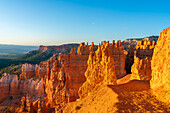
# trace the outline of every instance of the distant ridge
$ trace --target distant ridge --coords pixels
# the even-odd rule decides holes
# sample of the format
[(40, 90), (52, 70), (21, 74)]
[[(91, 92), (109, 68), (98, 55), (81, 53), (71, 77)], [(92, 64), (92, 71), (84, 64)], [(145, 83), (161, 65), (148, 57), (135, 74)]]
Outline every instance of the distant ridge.
[(24, 55), (16, 59), (16, 60), (23, 61), (27, 61), (35, 63), (33, 64), (37, 63), (41, 63), (39, 62), (47, 60), (54, 54), (56, 54), (63, 53), (68, 54), (72, 48), (76, 48), (77, 49), (79, 45), (80, 44), (75, 44), (76, 43), (72, 44), (65, 44), (57, 46), (46, 46), (40, 45), (38, 49), (31, 51)]

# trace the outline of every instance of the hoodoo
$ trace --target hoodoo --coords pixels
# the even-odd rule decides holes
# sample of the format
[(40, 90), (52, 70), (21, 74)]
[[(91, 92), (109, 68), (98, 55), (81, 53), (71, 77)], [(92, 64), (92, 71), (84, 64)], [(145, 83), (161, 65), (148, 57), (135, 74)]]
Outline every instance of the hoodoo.
[(144, 40), (146, 41), (138, 41), (137, 45), (136, 46), (136, 55), (134, 57), (134, 63), (131, 68), (131, 73), (132, 71), (131, 78), (131, 79), (146, 80), (151, 80), (151, 72), (152, 74), (151, 67), (151, 60), (153, 55), (153, 51), (155, 46), (155, 41), (148, 41)]
[[(123, 52), (122, 46), (120, 41), (117, 42), (115, 46), (114, 42), (114, 40), (111, 46), (109, 43), (109, 41), (105, 42), (104, 40), (101, 45), (99, 43), (98, 49), (95, 53), (91, 52), (89, 56), (88, 63), (88, 67), (85, 73), (86, 79), (87, 79), (85, 83), (83, 85), (79, 90), (79, 94), (80, 98), (83, 98), (89, 95), (89, 94), (98, 84), (115, 85), (117, 82), (116, 71), (121, 73), (118, 74), (124, 74), (126, 73), (125, 70), (124, 66), (122, 66), (125, 64)], [(117, 51), (121, 52), (119, 54), (123, 56), (122, 58), (117, 56), (116, 55)], [(120, 62), (121, 59), (122, 62)], [(119, 58), (120, 60), (118, 60)], [(120, 65), (121, 63), (122, 65)], [(119, 70), (120, 69), (122, 70)]]

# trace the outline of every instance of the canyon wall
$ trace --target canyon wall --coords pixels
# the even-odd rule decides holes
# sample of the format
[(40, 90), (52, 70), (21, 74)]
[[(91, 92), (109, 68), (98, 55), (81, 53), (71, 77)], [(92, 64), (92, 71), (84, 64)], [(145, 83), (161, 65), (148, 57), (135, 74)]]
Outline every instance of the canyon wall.
[(39, 80), (27, 79), (29, 80), (20, 80), (18, 79), (18, 75), (12, 74), (4, 74), (4, 75), (0, 80), (0, 92), (1, 90), (0, 97), (0, 102), (4, 101), (6, 99), (11, 96), (22, 95), (30, 94), (32, 97), (37, 98), (43, 94), (44, 94), (44, 87), (43, 83), (44, 85), (43, 79)]
[(79, 88), (85, 81), (86, 80), (84, 74), (87, 68), (87, 62), (89, 54), (93, 51), (94, 52), (94, 46), (93, 42), (91, 46), (87, 45), (89, 44), (85, 45), (85, 43), (81, 43), (76, 53), (76, 49), (73, 49), (69, 52), (71, 53), (66, 55), (64, 54), (59, 54), (59, 55), (58, 59), (52, 60), (53, 59), (52, 57), (48, 63), (47, 73), (46, 86), (47, 99), (51, 105), (55, 105), (60, 102), (65, 101), (73, 101), (77, 99), (78, 97), (78, 90)]
[(0, 96), (0, 103), (6, 99), (9, 95), (9, 88), (10, 90), (9, 84), (10, 86), (8, 78), (5, 76), (1, 78), (0, 81), (0, 93), (1, 91)]
[[(115, 41), (113, 40), (112, 44), (109, 45), (111, 51), (111, 55), (114, 59), (115, 63), (115, 71), (116, 69), (115, 73), (117, 78), (120, 78), (126, 75), (125, 64), (125, 54), (124, 53), (122, 44), (120, 40), (117, 41), (115, 45)], [(101, 45), (105, 46), (106, 44), (106, 42), (105, 42), (102, 44)]]
[(124, 50), (126, 54), (124, 55), (126, 55), (125, 58), (126, 59), (125, 62), (125, 66), (127, 74), (131, 74), (131, 66), (133, 65), (134, 61), (134, 56), (138, 57), (139, 59), (143, 59), (147, 57), (148, 57), (149, 60), (151, 60), (153, 54), (153, 50), (156, 42), (157, 42), (158, 38), (158, 36), (149, 36), (151, 37), (139, 38), (135, 38), (127, 39), (123, 41), (122, 40), (122, 45)]
[(21, 72), (20, 78), (27, 79), (33, 76), (35, 76), (35, 66), (30, 64), (22, 64), (21, 70), (22, 68), (22, 74)]
[[(103, 55), (101, 63), (105, 63), (100, 65), (102, 66), (108, 66), (106, 67), (110, 69), (104, 69), (104, 67), (103, 67), (103, 71), (107, 71), (108, 72), (103, 72), (103, 76), (105, 74), (107, 74), (108, 76), (105, 77), (105, 83), (112, 84), (116, 84), (115, 80), (116, 78), (120, 78), (126, 75), (125, 66), (125, 57), (122, 45), (120, 41), (117, 41), (117, 43), (113, 42), (112, 44), (109, 44), (109, 42), (103, 41), (97, 52), (95, 54), (95, 50), (99, 47), (96, 47), (93, 42), (90, 46), (89, 44), (81, 43), (76, 52), (76, 48), (71, 49), (70, 53), (68, 54), (64, 54), (60, 53), (59, 55), (54, 54), (48, 61), (42, 62), (38, 65), (24, 64), (22, 66), (22, 72), (20, 76), (18, 81), (18, 76), (14, 78), (9, 82), (5, 82), (10, 80), (3, 81), (0, 87), (8, 89), (3, 91), (5, 93), (3, 94), (8, 93), (8, 95), (1, 100), (3, 100), (9, 96), (22, 95), (30, 94), (32, 98), (36, 98), (45, 94), (47, 95), (48, 105), (54, 106), (59, 103), (63, 101), (67, 102), (70, 101), (74, 101), (79, 98), (78, 91), (79, 89), (86, 80), (85, 73), (87, 69), (89, 61), (90, 56), (96, 54)], [(95, 62), (95, 55), (92, 61), (93, 62)], [(108, 74), (112, 74), (113, 78), (109, 76), (110, 75)], [(98, 51), (101, 49), (101, 52)], [(8, 75), (6, 76), (10, 76), (12, 75)], [(93, 68), (93, 66), (90, 67)]]
[[(86, 46), (85, 43), (81, 43), (76, 53), (76, 49), (71, 49), (70, 54), (64, 55), (66, 54), (59, 54), (58, 58), (54, 60), (52, 60), (53, 58), (50, 59), (48, 63), (47, 70), (46, 89), (47, 97), (50, 103), (56, 104), (56, 103), (62, 101), (58, 99), (61, 99), (69, 101), (73, 101), (79, 98), (78, 91), (79, 89), (86, 80), (85, 76), (84, 75), (86, 71), (88, 65), (86, 64), (90, 61), (87, 59), (90, 59), (89, 55), (95, 54), (95, 47), (93, 42), (90, 47), (88, 44)], [(125, 67), (125, 57), (124, 53), (123, 48), (120, 41), (117, 41), (117, 43), (113, 42), (112, 44), (108, 44), (104, 40), (101, 45), (103, 51), (106, 51), (108, 49), (103, 49), (107, 45), (107, 48), (109, 48), (109, 53), (111, 61), (106, 64), (112, 63), (110, 64), (111, 66), (113, 61), (114, 65), (114, 70), (117, 70), (113, 73), (119, 78), (125, 75), (126, 74)], [(96, 54), (103, 54), (101, 53), (98, 53), (99, 49), (96, 52)], [(107, 53), (102, 53), (105, 54), (109, 54)]]
[(167, 27), (169, 28), (163, 30), (160, 34), (159, 38), (157, 42), (157, 44), (154, 50), (153, 57), (151, 62), (152, 74), (152, 78), (150, 83), (152, 90), (153, 88), (154, 93), (158, 98), (160, 100), (169, 104), (170, 104), (170, 71), (170, 27)]
[(25, 63), (27, 64), (22, 64), (22, 68), (21, 66), (22, 71), (20, 75), (20, 79), (28, 79), (34, 76), (40, 77), (41, 78), (45, 77), (45, 76), (47, 73), (47, 63), (46, 62), (42, 62), (44, 63), (40, 63), (39, 65), (33, 65), (29, 64)]

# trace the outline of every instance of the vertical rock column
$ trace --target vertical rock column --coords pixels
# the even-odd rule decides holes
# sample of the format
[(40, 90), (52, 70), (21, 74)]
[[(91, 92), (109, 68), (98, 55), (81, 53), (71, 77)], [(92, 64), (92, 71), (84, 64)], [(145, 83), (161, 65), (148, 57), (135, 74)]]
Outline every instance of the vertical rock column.
[(88, 62), (88, 67), (85, 73), (85, 76), (87, 80), (79, 89), (79, 94), (80, 98), (84, 98), (84, 97), (88, 96), (89, 93), (94, 89), (96, 85), (101, 84), (113, 85), (116, 84), (117, 78), (116, 79), (115, 69), (115, 65), (114, 58), (112, 56), (112, 52), (110, 48), (109, 42), (103, 42), (103, 44), (101, 47), (99, 43), (98, 49), (95, 54), (92, 52), (90, 53), (89, 58), (87, 64)]

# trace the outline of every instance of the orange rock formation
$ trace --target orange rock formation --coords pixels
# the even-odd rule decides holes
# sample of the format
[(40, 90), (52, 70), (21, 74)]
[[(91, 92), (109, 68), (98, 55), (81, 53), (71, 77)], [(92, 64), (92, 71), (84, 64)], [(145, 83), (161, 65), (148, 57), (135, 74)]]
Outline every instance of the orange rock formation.
[(148, 57), (148, 59), (152, 60), (150, 59), (152, 59), (153, 51), (154, 48), (156, 43), (154, 42), (156, 41), (150, 41), (144, 40), (146, 41), (138, 41), (137, 45), (136, 46), (136, 57), (139, 57), (141, 59)]
[(33, 79), (27, 80), (18, 80), (18, 75), (10, 74), (5, 74), (0, 80), (0, 92), (1, 90), (0, 97), (0, 102), (1, 102), (11, 96), (22, 95), (24, 95), (29, 94), (35, 98), (37, 98), (43, 94), (44, 94), (44, 83), (42, 78), (39, 82), (39, 80), (31, 80)]
[(25, 63), (27, 64), (22, 64), (22, 73), (20, 74), (20, 78), (23, 79), (29, 79), (31, 77), (36, 76), (41, 78), (45, 77), (45, 76), (47, 73), (47, 64), (45, 63), (40, 63), (40, 65), (33, 65), (29, 64)]
[(158, 98), (159, 99), (162, 101), (170, 104), (170, 27), (167, 27), (169, 28), (163, 30), (160, 34), (157, 44), (154, 50), (153, 57), (151, 62), (152, 74), (152, 78), (150, 84), (151, 84), (151, 88), (155, 91), (154, 92)]
[[(90, 47), (88, 44), (86, 46), (85, 43), (81, 43), (76, 53), (76, 49), (72, 49), (68, 55), (62, 54), (59, 55), (58, 59), (53, 58), (53, 57), (49, 60), (47, 68), (47, 72), (46, 87), (47, 98), (49, 101), (49, 103), (55, 104), (62, 100), (72, 101), (77, 99), (78, 97), (79, 99), (78, 90), (86, 80), (86, 79), (84, 75), (87, 68), (87, 59), (89, 63), (92, 58), (91, 58), (95, 53), (95, 47), (93, 42)], [(102, 54), (101, 49), (106, 52), (103, 52), (103, 55), (108, 54), (109, 54), (110, 58), (107, 58), (103, 57), (104, 60), (104, 58), (108, 60), (107, 62), (107, 66), (115, 66), (115, 73), (117, 77), (121, 77), (125, 75), (126, 74), (125, 67), (125, 56), (123, 52), (123, 48), (120, 41), (118, 41), (115, 45), (114, 40), (112, 45), (106, 43), (106, 41), (103, 41), (101, 47), (99, 44), (99, 48), (96, 52), (96, 57), (97, 55), (99, 59)], [(107, 47), (109, 49), (109, 53), (107, 51), (107, 49), (103, 49), (107, 46)], [(112, 70), (108, 70), (108, 74)], [(110, 81), (111, 83), (114, 81)], [(105, 63), (103, 66), (106, 65)], [(109, 82), (108, 80), (105, 81)], [(101, 61), (104, 62), (104, 61), (105, 60)]]
[(131, 73), (132, 71), (131, 78), (129, 79), (133, 80), (131, 79), (146, 80), (151, 80), (151, 72), (152, 74), (151, 67), (151, 61), (153, 53), (154, 47), (155, 47), (155, 43), (154, 41), (150, 41), (144, 40), (146, 41), (138, 41), (137, 45), (136, 46), (136, 56), (134, 58), (134, 63), (131, 68)]
[[(90, 53), (88, 61), (88, 67), (85, 73), (86, 78), (87, 80), (79, 90), (79, 94), (80, 98), (84, 98), (85, 97), (94, 89), (96, 85), (101, 84), (108, 84), (112, 85), (116, 84), (117, 78), (116, 79), (115, 66), (115, 62), (113, 57), (112, 56), (112, 48), (114, 48), (114, 46), (110, 47), (109, 41), (108, 43), (104, 42), (103, 45), (102, 44), (101, 47), (99, 43), (98, 50), (97, 49), (96, 53), (92, 52)], [(117, 44), (118, 45), (120, 44), (118, 40)], [(121, 47), (119, 46), (118, 46), (116, 47)]]
[(7, 79), (6, 81), (7, 78), (2, 77), (0, 80), (0, 93), (1, 91), (0, 96), (0, 103), (6, 99), (9, 95), (9, 83)]
[(72, 101), (77, 99), (78, 97), (78, 90), (79, 88), (84, 82), (86, 80), (84, 74), (87, 68), (87, 62), (90, 51), (94, 51), (94, 46), (93, 42), (91, 46), (83, 44), (82, 42), (78, 48), (78, 49), (77, 53), (75, 49), (73, 49), (71, 50), (70, 54), (66, 55), (64, 54), (60, 54), (58, 58), (53, 60), (53, 58), (51, 58), (48, 64), (47, 71), (46, 88), (47, 98), (50, 104), (55, 105), (60, 102), (63, 101)]
[[(115, 45), (115, 41), (113, 40), (112, 44), (110, 46), (111, 54), (113, 55), (110, 55), (114, 58), (115, 64), (115, 73), (117, 78), (120, 78), (126, 75), (125, 64), (125, 54), (124, 53), (122, 44), (120, 40), (117, 41)], [(106, 42), (104, 42), (103, 45), (106, 45)]]
[(23, 64), (22, 67), (22, 72), (20, 76), (20, 78), (24, 78), (25, 79), (29, 78), (33, 76), (35, 76), (35, 66), (30, 64)]
[(151, 80), (151, 60), (147, 59), (149, 58), (147, 57), (144, 59), (140, 59), (137, 57), (134, 58), (134, 63), (131, 68), (131, 73), (132, 71), (131, 78), (129, 79), (133, 80), (131, 79), (146, 80)]

